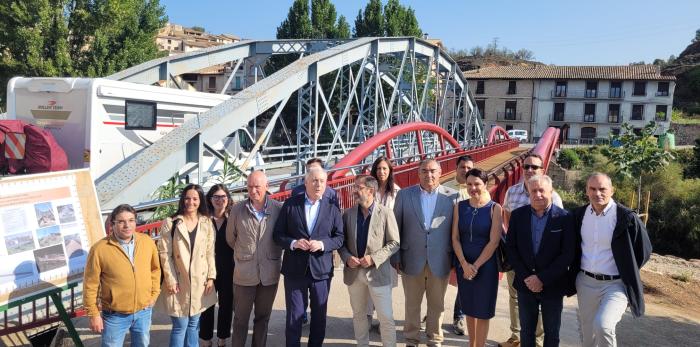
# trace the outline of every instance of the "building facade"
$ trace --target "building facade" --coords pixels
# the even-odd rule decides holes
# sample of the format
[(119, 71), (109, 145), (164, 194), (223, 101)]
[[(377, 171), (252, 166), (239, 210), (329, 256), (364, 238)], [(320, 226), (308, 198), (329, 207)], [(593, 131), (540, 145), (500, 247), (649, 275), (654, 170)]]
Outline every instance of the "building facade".
[(633, 65), (629, 66), (510, 66), (486, 68), (464, 72), (469, 81), (478, 106), (483, 109), (484, 122), (487, 129), (495, 124), (508, 129), (527, 129), (531, 140), (537, 140), (549, 126), (561, 128), (562, 141), (573, 143), (591, 143), (606, 142), (610, 134), (619, 133), (622, 123), (628, 123), (638, 130), (651, 121), (657, 122), (656, 134), (666, 133), (670, 126), (675, 77), (661, 75), (659, 67), (652, 65)]

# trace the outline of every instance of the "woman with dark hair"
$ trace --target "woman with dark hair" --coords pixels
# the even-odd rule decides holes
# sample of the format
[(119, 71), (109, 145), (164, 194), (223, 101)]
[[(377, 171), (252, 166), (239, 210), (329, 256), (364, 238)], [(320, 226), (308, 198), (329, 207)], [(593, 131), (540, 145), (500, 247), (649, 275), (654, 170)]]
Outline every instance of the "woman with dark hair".
[(389, 159), (383, 156), (375, 160), (372, 166), (370, 175), (377, 179), (379, 187), (375, 198), (378, 203), (393, 210), (396, 194), (400, 190), (399, 186), (394, 183), (393, 172), (393, 167)]
[(501, 218), (502, 214), (501, 205), (491, 200), (489, 195), (483, 193), (487, 190), (488, 178), (486, 171), (475, 168), (467, 172), (466, 184), (470, 199), (461, 201), (454, 207), (452, 230), (452, 242), (455, 256), (458, 262), (457, 268), (458, 292), (462, 311), (466, 316), (470, 347), (479, 347), (484, 346), (488, 332), (490, 319), (494, 317), (497, 296), (498, 282), (498, 271), (495, 253), (500, 241), (502, 226)]
[[(215, 260), (217, 277), (214, 282), (215, 289), (218, 294), (217, 342), (217, 346), (225, 346), (227, 341), (231, 334), (233, 307), (233, 272), (234, 268), (233, 251), (227, 242), (226, 237), (227, 222), (230, 208), (232, 204), (230, 192), (224, 184), (216, 184), (210, 188), (206, 195), (206, 201), (216, 233), (215, 242)], [(200, 320), (201, 326), (199, 336), (203, 341), (202, 346), (211, 346), (212, 342), (214, 326), (215, 306), (212, 306), (202, 313)]]
[(161, 227), (158, 248), (162, 266), (163, 278), (162, 290), (156, 306), (169, 315), (173, 323), (169, 347), (199, 346), (198, 335), (200, 314), (209, 307), (215, 305), (217, 300), (214, 284), (216, 273), (214, 253), (215, 241), (215, 230), (209, 215), (204, 193), (200, 185), (190, 184), (181, 191), (177, 212), (171, 217), (166, 218)]

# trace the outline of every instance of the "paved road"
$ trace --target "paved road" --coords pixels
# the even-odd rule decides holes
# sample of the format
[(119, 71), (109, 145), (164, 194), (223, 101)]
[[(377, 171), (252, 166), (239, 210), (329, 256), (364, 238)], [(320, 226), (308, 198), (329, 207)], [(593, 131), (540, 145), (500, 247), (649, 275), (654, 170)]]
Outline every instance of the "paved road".
[[(661, 307), (650, 305), (644, 318), (634, 320), (628, 312), (618, 327), (618, 336), (619, 346), (697, 346), (700, 339), (700, 317), (681, 317)], [(326, 346), (347, 346), (354, 345), (353, 331), (348, 293), (346, 287), (342, 282), (342, 271), (337, 268), (332, 282), (328, 318)], [(508, 301), (505, 277), (500, 283), (497, 306), (496, 316), (491, 322), (491, 328), (488, 335), (488, 346), (496, 346), (496, 342), (505, 340), (509, 337)], [(578, 346), (578, 332), (576, 316), (576, 298), (566, 298), (561, 329), (561, 346)], [(269, 346), (284, 346), (284, 296), (281, 284), (274, 305), (268, 338)], [(464, 346), (467, 340), (465, 336), (455, 336), (451, 330), (452, 305), (456, 294), (456, 288), (449, 286), (446, 297), (445, 321), (443, 327), (445, 331), (445, 346)], [(167, 346), (170, 328), (169, 319), (161, 314), (155, 314), (153, 323), (152, 346)], [(393, 292), (393, 303), (397, 327), (398, 341), (403, 345), (402, 325), (404, 318), (404, 298), (401, 284)], [(87, 318), (76, 319), (78, 329), (86, 346), (99, 346), (99, 338), (89, 331)], [(373, 332), (371, 339), (373, 346), (381, 346), (380, 336)], [(308, 326), (304, 331), (304, 335), (308, 335)]]

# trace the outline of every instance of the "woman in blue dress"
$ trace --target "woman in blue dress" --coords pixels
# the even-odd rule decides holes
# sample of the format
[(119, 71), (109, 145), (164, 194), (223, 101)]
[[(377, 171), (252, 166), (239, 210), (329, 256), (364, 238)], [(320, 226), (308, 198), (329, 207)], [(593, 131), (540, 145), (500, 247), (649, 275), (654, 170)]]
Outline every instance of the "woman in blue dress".
[(500, 241), (502, 225), (502, 210), (500, 205), (490, 199), (490, 195), (484, 194), (487, 190), (488, 177), (485, 171), (475, 168), (467, 172), (466, 184), (470, 198), (455, 205), (452, 229), (452, 241), (456, 259), (459, 263), (457, 267), (457, 275), (462, 311), (466, 314), (467, 327), (470, 347), (480, 347), (484, 346), (488, 332), (490, 319), (494, 317), (497, 296), (498, 282), (498, 273), (496, 259), (494, 255)]

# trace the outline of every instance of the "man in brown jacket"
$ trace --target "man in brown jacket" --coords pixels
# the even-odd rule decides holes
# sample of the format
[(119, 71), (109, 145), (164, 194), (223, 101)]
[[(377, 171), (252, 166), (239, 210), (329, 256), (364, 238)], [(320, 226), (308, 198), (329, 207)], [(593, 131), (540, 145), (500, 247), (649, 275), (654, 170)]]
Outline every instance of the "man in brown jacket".
[(235, 204), (230, 211), (226, 234), (227, 241), (233, 250), (235, 262), (233, 279), (234, 285), (234, 314), (232, 347), (245, 346), (247, 336), (249, 317), (254, 305), (255, 309), (252, 346), (266, 346), (267, 331), (280, 276), (282, 250), (272, 239), (273, 229), (281, 208), (281, 203), (267, 197), (268, 184), (266, 175), (261, 171), (255, 171), (247, 179), (248, 199)]
[(369, 324), (366, 314), (367, 301), (370, 297), (374, 303), (380, 323), (382, 346), (396, 346), (396, 332), (392, 307), (392, 274), (389, 259), (399, 248), (399, 233), (397, 223), (392, 210), (376, 203), (374, 198), (378, 187), (377, 180), (371, 176), (358, 176), (353, 187), (353, 196), (357, 206), (347, 209), (343, 215), (345, 235), (344, 245), (339, 249), (339, 254), (346, 265), (344, 269), (344, 281), (348, 288), (353, 314), (353, 325), (358, 346), (369, 346)]
[[(116, 207), (110, 216), (109, 222), (112, 228), (112, 233), (91, 247), (84, 273), (83, 300), (90, 318), (90, 327), (94, 332), (102, 334), (102, 346), (122, 346), (127, 330), (131, 335), (131, 346), (149, 346), (152, 307), (160, 291), (160, 268), (157, 250), (155, 244), (148, 235), (135, 233), (136, 221), (136, 212), (131, 206), (124, 204)], [(98, 290), (100, 300), (98, 304)]]

